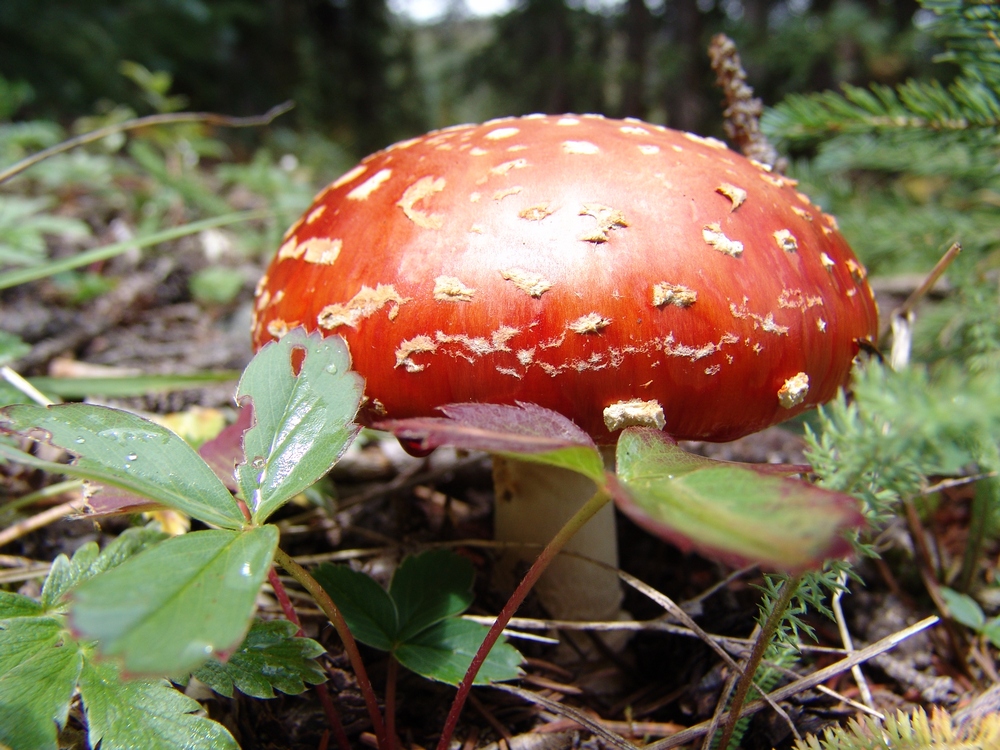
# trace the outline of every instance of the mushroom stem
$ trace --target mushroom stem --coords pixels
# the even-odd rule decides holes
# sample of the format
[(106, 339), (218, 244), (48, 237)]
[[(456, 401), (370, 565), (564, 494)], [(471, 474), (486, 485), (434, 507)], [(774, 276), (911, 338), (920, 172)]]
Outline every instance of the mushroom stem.
[[(591, 480), (573, 471), (495, 455), (493, 467), (495, 494), (495, 540), (512, 543), (498, 561), (495, 583), (506, 589), (512, 589), (522, 571), (538, 557), (538, 549), (547, 545), (599, 489)], [(562, 548), (574, 555), (561, 555), (554, 560), (535, 586), (536, 595), (553, 619), (584, 621), (603, 621), (620, 619), (623, 594), (620, 582), (614, 570), (619, 565), (613, 505), (609, 503), (600, 509)], [(605, 565), (594, 565), (593, 560)]]

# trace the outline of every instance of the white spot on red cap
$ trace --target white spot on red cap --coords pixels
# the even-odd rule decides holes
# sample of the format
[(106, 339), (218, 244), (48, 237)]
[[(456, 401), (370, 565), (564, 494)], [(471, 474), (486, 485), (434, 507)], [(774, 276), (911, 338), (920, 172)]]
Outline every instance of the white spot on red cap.
[(781, 406), (788, 409), (803, 403), (808, 393), (809, 387), (809, 379), (806, 373), (800, 372), (788, 379), (787, 379), (777, 393), (778, 399)]
[(519, 289), (532, 297), (539, 298), (541, 295), (552, 287), (552, 283), (539, 274), (530, 272), (519, 268), (508, 268), (500, 271), (501, 276), (506, 280), (510, 281)]
[(520, 186), (512, 186), (499, 190), (493, 194), (493, 199), (496, 201), (500, 201), (508, 197), (519, 194), (524, 188)]
[(443, 215), (423, 211), (415, 208), (415, 204), (443, 190), (446, 184), (445, 179), (427, 176), (422, 178), (408, 187), (396, 205), (401, 208), (407, 217), (420, 227), (430, 229), (440, 229), (443, 224)]
[(439, 301), (462, 302), (466, 302), (471, 301), (476, 289), (468, 287), (456, 277), (443, 275), (436, 278), (433, 293), (434, 298)]
[(710, 246), (723, 253), (734, 257), (738, 257), (743, 253), (744, 247), (742, 242), (728, 238), (723, 232), (719, 223), (712, 223), (703, 227), (702, 233), (704, 241)]
[(338, 188), (352, 181), (367, 171), (367, 167), (364, 165), (358, 165), (353, 168), (342, 175), (330, 184), (329, 188), (334, 189)]
[(342, 249), (343, 243), (340, 238), (323, 238), (317, 237), (305, 241), (298, 246), (296, 252), (302, 252), (304, 262), (322, 265), (332, 265), (337, 259)]
[(511, 161), (505, 162), (491, 168), (489, 172), (494, 175), (504, 175), (513, 169), (521, 169), (528, 166), (528, 163), (525, 159), (521, 158)]
[(567, 324), (567, 328), (572, 331), (581, 335), (586, 334), (598, 333), (612, 322), (610, 318), (607, 318), (595, 312), (592, 312), (577, 319)]
[(564, 141), (562, 144), (562, 150), (568, 154), (575, 154), (590, 155), (599, 153), (599, 147), (593, 143), (588, 141)]
[(660, 148), (658, 146), (650, 144), (643, 144), (637, 146), (638, 150), (644, 155), (654, 155), (660, 152)]
[(392, 174), (391, 169), (381, 169), (361, 184), (352, 190), (347, 195), (347, 199), (358, 201), (365, 200), (390, 178)]
[(665, 426), (666, 422), (662, 406), (655, 400), (632, 399), (625, 401), (620, 401), (605, 408), (603, 412), (604, 420), (607, 429), (612, 432), (632, 426), (639, 426), (652, 427), (662, 430)]
[(668, 305), (674, 305), (680, 307), (688, 307), (696, 302), (697, 298), (697, 292), (690, 288), (682, 285), (665, 282), (661, 282), (654, 285), (652, 289), (652, 304), (657, 307)]
[(798, 242), (796, 237), (787, 229), (781, 229), (774, 232), (773, 235), (778, 246), (778, 247), (787, 252), (795, 252), (798, 248)]
[(317, 317), (317, 325), (324, 330), (333, 330), (341, 326), (356, 327), (363, 320), (373, 315), (386, 305), (390, 306), (388, 316), (391, 321), (398, 313), (400, 306), (411, 300), (400, 295), (392, 285), (378, 284), (375, 289), (365, 286), (347, 302), (328, 305), (322, 309)]
[(723, 183), (714, 190), (729, 199), (732, 205), (730, 210), (734, 211), (742, 205), (747, 197), (747, 192), (741, 188), (728, 183)]
[(531, 221), (539, 221), (555, 213), (552, 211), (547, 203), (540, 204), (528, 207), (519, 212), (518, 216), (523, 219)]
[(581, 122), (578, 118), (568, 117), (563, 117), (557, 120), (556, 124), (562, 126), (572, 126), (577, 125)]
[(512, 137), (521, 131), (515, 127), (504, 127), (502, 128), (496, 129), (486, 133), (484, 137), (489, 140), (499, 140)]
[(588, 232), (578, 238), (582, 241), (592, 242), (600, 244), (608, 241), (610, 232), (616, 228), (629, 226), (628, 222), (622, 212), (616, 209), (596, 203), (583, 204), (579, 212), (579, 216), (591, 216), (597, 220), (597, 228), (593, 231)]

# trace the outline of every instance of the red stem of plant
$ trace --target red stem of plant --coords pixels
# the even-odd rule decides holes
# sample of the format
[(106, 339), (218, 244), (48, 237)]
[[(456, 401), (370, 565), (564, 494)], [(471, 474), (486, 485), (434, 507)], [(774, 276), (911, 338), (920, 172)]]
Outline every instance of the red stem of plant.
[[(351, 750), (350, 743), (337, 710), (333, 702), (325, 683), (314, 686), (334, 735), (340, 750)], [(296, 637), (304, 637), (304, 632), (301, 626), (301, 622), (293, 606), (285, 588), (275, 570), (272, 566), (268, 573), (268, 578), (277, 599), (286, 618), (297, 627)]]
[(387, 669), (385, 695), (385, 709), (386, 731), (389, 743), (389, 750), (397, 750), (397, 739), (395, 727), (396, 692), (398, 673), (398, 662), (394, 656), (390, 654)]
[(363, 695), (379, 748), (385, 750), (389, 749), (384, 723), (378, 708), (378, 702), (355, 640), (339, 610), (331, 598), (318, 582), (301, 566), (282, 550), (278, 547), (275, 552), (275, 561), (280, 565), (305, 588), (336, 629), (354, 670), (358, 685)]
[(499, 614), (473, 659), (457, 690), (436, 750), (447, 750), (457, 725), (461, 712), (468, 697), (474, 680), (490, 651), (513, 616), (537, 580), (567, 542), (594, 514), (611, 499), (606, 488), (600, 488), (597, 493), (572, 516), (558, 533), (541, 552)]

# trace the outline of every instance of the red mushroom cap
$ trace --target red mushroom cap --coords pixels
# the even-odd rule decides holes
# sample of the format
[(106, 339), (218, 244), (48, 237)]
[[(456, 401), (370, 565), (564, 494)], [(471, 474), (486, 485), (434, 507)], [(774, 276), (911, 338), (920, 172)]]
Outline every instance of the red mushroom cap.
[(829, 217), (795, 189), (795, 182), (733, 152), (718, 141), (633, 120), (539, 115), (445, 128), (372, 154), (326, 188), (290, 230), (258, 289), (253, 338), (257, 347), (297, 326), (345, 337), (355, 366), (367, 380), (365, 418), (431, 416), (438, 406), (454, 402), (535, 403), (566, 415), (601, 442), (612, 442), (618, 429), (633, 424), (656, 425), (677, 438), (728, 440), (757, 431), (831, 398), (845, 381), (859, 343), (876, 335), (877, 311), (863, 269)]

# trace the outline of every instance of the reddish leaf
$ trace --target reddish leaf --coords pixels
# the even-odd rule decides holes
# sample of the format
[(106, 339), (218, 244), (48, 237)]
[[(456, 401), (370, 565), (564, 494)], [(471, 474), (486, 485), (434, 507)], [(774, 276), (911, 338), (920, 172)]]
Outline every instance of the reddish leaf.
[(391, 432), (398, 438), (417, 444), (418, 449), (426, 450), (446, 445), (467, 449), (494, 452), (527, 453), (542, 453), (570, 447), (596, 447), (591, 438), (573, 422), (556, 412), (528, 403), (518, 402), (517, 406), (479, 403), (455, 404), (439, 407), (445, 418), (431, 417), (381, 421), (372, 426)]
[(234, 472), (236, 466), (244, 460), (243, 441), (244, 434), (253, 424), (253, 407), (251, 398), (246, 396), (238, 413), (236, 421), (222, 430), (215, 438), (204, 443), (197, 451), (230, 490), (235, 492), (237, 488)]
[(846, 556), (851, 548), (844, 532), (865, 525), (856, 498), (826, 490), (803, 481), (776, 476), (770, 471), (756, 471), (758, 467), (714, 460), (684, 452), (664, 433), (646, 428), (626, 428), (618, 442), (618, 477), (612, 489), (618, 507), (639, 526), (687, 551), (693, 549), (732, 564), (756, 562), (771, 569), (797, 571), (820, 566), (825, 559)]

